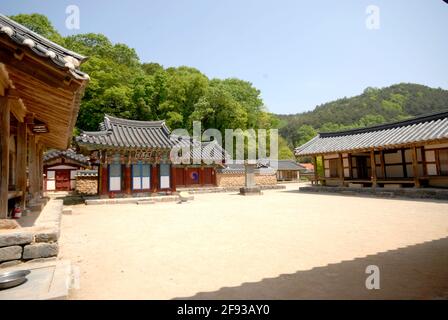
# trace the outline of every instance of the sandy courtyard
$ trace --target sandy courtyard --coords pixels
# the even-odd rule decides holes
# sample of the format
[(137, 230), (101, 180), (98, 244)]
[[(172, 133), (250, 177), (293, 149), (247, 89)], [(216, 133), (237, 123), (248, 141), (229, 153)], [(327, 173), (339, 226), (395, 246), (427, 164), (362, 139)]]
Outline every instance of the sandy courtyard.
[[(195, 195), (195, 200), (185, 204), (163, 203), (144, 205), (129, 205), (73, 206), (73, 215), (63, 215), (60, 259), (69, 259), (79, 268), (80, 288), (71, 292), (71, 299), (163, 299), (184, 298), (207, 299), (309, 299), (404, 298), (448, 299), (448, 202), (377, 199), (373, 198), (327, 195), (299, 194), (295, 183), (285, 190), (265, 191), (263, 196), (244, 197), (229, 193)], [(365, 285), (367, 265), (377, 265), (380, 270), (380, 290), (367, 290)]]

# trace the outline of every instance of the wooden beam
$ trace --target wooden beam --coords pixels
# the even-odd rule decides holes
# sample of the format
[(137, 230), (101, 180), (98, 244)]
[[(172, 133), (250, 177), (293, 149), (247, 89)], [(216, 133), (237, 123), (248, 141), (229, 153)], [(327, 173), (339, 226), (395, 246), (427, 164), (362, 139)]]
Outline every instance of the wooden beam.
[(170, 183), (171, 187), (171, 191), (175, 192), (176, 190), (177, 181), (176, 180), (176, 170), (174, 166), (172, 164), (170, 167), (171, 172), (170, 173), (171, 180)]
[(344, 169), (342, 153), (339, 153), (339, 165), (340, 177), (339, 177), (341, 181), (343, 187), (344, 185)]
[(380, 153), (380, 159), (382, 175), (385, 180), (387, 178), (386, 171), (385, 163), (384, 150), (381, 150)]
[(26, 190), (27, 182), (26, 170), (27, 164), (27, 130), (26, 123), (21, 122), (18, 124), (17, 137), (17, 163), (16, 167), (17, 185), (17, 189), (22, 192), (22, 196), (20, 205), (22, 209), (25, 209)]
[(347, 157), (349, 166), (348, 169), (349, 167), (349, 178), (352, 179), (353, 177), (353, 173), (352, 160), (352, 156), (350, 152), (348, 155), (348, 159)]
[(38, 191), (37, 172), (38, 167), (37, 160), (37, 155), (36, 136), (32, 134), (29, 136), (28, 143), (28, 148), (29, 152), (28, 161), (29, 183), (29, 192), (31, 193), (32, 199), (33, 200), (37, 198)]
[(69, 88), (73, 91), (80, 87), (82, 80), (77, 80), (66, 83), (64, 80), (68, 77), (72, 77), (66, 70), (51, 66), (47, 63), (40, 61), (30, 54), (25, 53), (20, 61), (15, 57), (13, 52), (2, 45), (0, 48), (0, 59), (6, 66), (10, 74), (15, 70), (21, 71), (55, 88)]
[(125, 159), (124, 172), (123, 179), (124, 177), (124, 193), (128, 195), (131, 195), (131, 181), (132, 177), (131, 170), (131, 156), (129, 152), (128, 152)]
[(314, 156), (313, 158), (314, 174), (314, 178), (316, 185), (318, 185), (319, 179), (317, 167), (317, 156)]
[(6, 94), (6, 91), (9, 87), (10, 83), (9, 76), (4, 64), (2, 63), (0, 63), (0, 95), (3, 96)]
[(5, 97), (0, 97), (0, 153), (1, 151), (0, 161), (0, 219), (4, 219), (7, 218), (8, 210), (8, 195), (9, 173), (9, 149), (10, 127), (10, 113), (8, 99)]
[(427, 167), (426, 158), (426, 154), (425, 149), (424, 147), (420, 147), (422, 156), (423, 173), (423, 174), (425, 177), (428, 176)]
[(43, 184), (44, 181), (43, 176), (43, 157), (44, 149), (45, 149), (43, 144), (39, 143), (38, 145), (37, 158), (37, 166), (38, 164), (37, 173), (38, 193), (39, 197), (44, 195), (43, 194), (44, 187)]
[(16, 96), (11, 96), (9, 93), (9, 89), (8, 92), (8, 102), (10, 105), (10, 111), (19, 122), (24, 122), (24, 119), (27, 111), (22, 99)]
[(370, 156), (371, 172), (371, 177), (372, 187), (377, 187), (377, 180), (376, 169), (375, 154), (373, 148), (370, 152)]
[(405, 149), (401, 148), (403, 149), (400, 149), (401, 156), (402, 160), (402, 165), (403, 175), (406, 179), (408, 176), (407, 171), (406, 160), (405, 153)]
[(158, 192), (160, 188), (159, 185), (159, 170), (157, 162), (152, 165), (151, 180), (151, 184), (152, 184), (151, 188), (153, 193), (154, 193)]
[(414, 183), (415, 187), (420, 187), (419, 173), (418, 166), (418, 160), (416, 147), (415, 146), (411, 148), (412, 156), (412, 161), (413, 171)]

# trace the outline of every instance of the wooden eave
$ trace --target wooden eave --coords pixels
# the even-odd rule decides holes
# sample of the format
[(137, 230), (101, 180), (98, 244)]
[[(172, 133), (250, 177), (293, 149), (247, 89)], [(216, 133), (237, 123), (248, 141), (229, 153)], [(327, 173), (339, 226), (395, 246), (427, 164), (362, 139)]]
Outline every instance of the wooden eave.
[(446, 143), (448, 142), (448, 139), (444, 138), (442, 139), (436, 139), (411, 143), (395, 144), (383, 146), (368, 148), (351, 149), (345, 150), (338, 150), (326, 152), (315, 153), (311, 153), (296, 155), (296, 157), (300, 157), (315, 156), (335, 154), (344, 153), (360, 153), (365, 152), (386, 150), (403, 149), (415, 147), (421, 147), (426, 145), (430, 145)]
[(39, 141), (49, 147), (64, 149), (68, 147), (76, 120), (80, 101), (88, 80), (77, 79), (72, 76), (67, 68), (59, 68), (46, 59), (35, 55), (29, 48), (18, 46), (5, 35), (0, 35), (0, 59), (9, 78), (0, 77), (1, 87), (5, 89), (4, 82), (9, 80), (8, 95), (15, 100), (17, 105), (13, 110), (20, 110), (19, 114), (13, 112), (15, 117), (22, 121), (27, 113), (31, 113), (36, 118), (45, 123), (48, 128), (48, 133), (39, 134)]

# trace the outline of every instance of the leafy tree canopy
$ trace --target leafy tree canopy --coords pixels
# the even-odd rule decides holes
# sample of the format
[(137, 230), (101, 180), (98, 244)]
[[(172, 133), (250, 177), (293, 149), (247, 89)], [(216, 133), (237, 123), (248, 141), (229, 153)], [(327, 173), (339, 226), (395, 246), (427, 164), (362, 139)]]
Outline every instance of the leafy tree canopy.
[(193, 121), (202, 121), (202, 128), (216, 128), (223, 131), (227, 128), (234, 129), (260, 128), (269, 129), (278, 123), (276, 117), (266, 111), (259, 91), (249, 82), (234, 78), (230, 79), (210, 79), (198, 70), (187, 66), (172, 68), (166, 68), (155, 62), (141, 63), (136, 51), (124, 44), (114, 44), (105, 35), (93, 33), (80, 34), (63, 37), (59, 34), (45, 16), (38, 14), (22, 14), (10, 17), (40, 34), (69, 49), (90, 58), (80, 67), (84, 72), (88, 73), (91, 79), (81, 103), (75, 132), (82, 130), (97, 130), (105, 113), (129, 119), (144, 120), (165, 120), (170, 129), (183, 128), (191, 129)]

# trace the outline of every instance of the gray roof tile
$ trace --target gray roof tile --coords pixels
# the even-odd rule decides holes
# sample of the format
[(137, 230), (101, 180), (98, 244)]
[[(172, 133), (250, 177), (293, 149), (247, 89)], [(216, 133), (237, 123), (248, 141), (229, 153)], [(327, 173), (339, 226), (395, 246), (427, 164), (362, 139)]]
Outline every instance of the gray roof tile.
[(6, 36), (19, 45), (30, 49), (37, 56), (47, 59), (59, 68), (67, 70), (74, 78), (84, 80), (89, 79), (89, 76), (85, 73), (79, 70), (80, 64), (88, 58), (69, 50), (51, 41), (32, 31), (20, 24), (10, 19), (4, 15), (0, 14), (0, 36)]
[(295, 149), (295, 155), (300, 156), (337, 152), (343, 152), (379, 148), (391, 148), (398, 145), (403, 145), (427, 141), (432, 141), (442, 139), (448, 139), (448, 111), (421, 116), (407, 120), (382, 125), (331, 133), (321, 133), (303, 145)]
[(89, 158), (81, 154), (76, 153), (75, 151), (71, 149), (66, 149), (68, 150), (50, 150), (46, 152), (43, 156), (44, 163), (45, 162), (52, 160), (56, 158), (63, 157), (73, 160), (82, 164), (87, 165), (89, 164)]
[(100, 124), (101, 131), (93, 132), (84, 131), (79, 136), (75, 138), (79, 145), (87, 144), (105, 146), (133, 148), (170, 148), (173, 144), (170, 138), (170, 133), (164, 122), (165, 121), (141, 121), (122, 119), (106, 115), (101, 126)]

